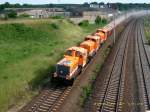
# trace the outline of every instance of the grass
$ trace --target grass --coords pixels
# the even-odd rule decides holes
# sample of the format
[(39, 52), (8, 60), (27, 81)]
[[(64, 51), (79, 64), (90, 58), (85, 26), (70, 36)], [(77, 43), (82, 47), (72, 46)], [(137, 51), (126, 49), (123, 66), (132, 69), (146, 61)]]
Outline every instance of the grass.
[(81, 27), (84, 31), (88, 33), (89, 32), (93, 33), (90, 31), (94, 31), (93, 28), (97, 28), (95, 29), (102, 27), (106, 25), (107, 24), (102, 23), (98, 25), (94, 24), (90, 24), (86, 26), (81, 26)]
[(18, 24), (16, 20), (8, 21), (0, 21), (0, 59), (0, 112), (5, 112), (18, 101), (23, 99), (30, 100), (32, 96), (38, 93), (38, 89), (37, 88), (41, 85), (42, 81), (48, 78), (48, 73), (54, 71), (55, 65), (60, 58), (62, 58), (65, 49), (69, 47), (77, 44), (81, 42), (86, 35), (92, 32), (100, 26), (94, 25), (89, 25), (85, 27), (80, 27), (77, 25), (75, 25), (65, 19), (61, 20), (46, 19), (44, 20), (18, 20)]
[(82, 92), (81, 96), (80, 101), (81, 106), (83, 107), (86, 101), (86, 100), (90, 95), (92, 91), (92, 85), (90, 84), (84, 87), (82, 87)]
[(109, 54), (111, 49), (110, 46), (103, 52), (103, 62), (102, 60), (101, 64), (97, 64), (96, 63), (95, 68), (92, 72), (94, 73), (91, 74), (90, 83), (87, 85), (83, 87), (82, 86), (82, 91), (80, 99), (80, 103), (81, 107), (83, 107), (85, 103), (90, 96), (92, 92), (94, 84), (95, 81), (100, 70), (101, 70), (104, 63), (106, 59)]
[(145, 35), (148, 41), (149, 46), (150, 44), (150, 20), (149, 16), (147, 17), (145, 17), (144, 20), (145, 31)]

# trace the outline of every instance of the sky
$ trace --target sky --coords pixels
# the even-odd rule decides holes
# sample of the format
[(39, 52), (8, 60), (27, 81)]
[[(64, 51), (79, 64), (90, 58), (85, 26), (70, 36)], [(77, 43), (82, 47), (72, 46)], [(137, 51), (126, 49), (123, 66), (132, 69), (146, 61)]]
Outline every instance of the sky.
[(108, 3), (106, 2), (112, 3), (116, 2), (127, 3), (150, 3), (150, 0), (0, 0), (0, 4), (7, 2), (12, 3), (18, 3), (22, 4), (26, 3), (31, 4), (44, 4), (55, 3), (59, 4), (68, 3), (68, 4), (71, 3), (80, 4), (78, 3), (90, 2), (88, 3), (92, 2), (96, 2), (94, 1), (99, 2), (103, 2)]

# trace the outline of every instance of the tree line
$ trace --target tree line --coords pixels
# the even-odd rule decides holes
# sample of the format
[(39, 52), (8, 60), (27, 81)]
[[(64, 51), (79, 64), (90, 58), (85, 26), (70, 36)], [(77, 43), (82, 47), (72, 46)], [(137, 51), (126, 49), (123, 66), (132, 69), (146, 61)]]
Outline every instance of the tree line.
[[(18, 3), (14, 4), (9, 4), (11, 3), (7, 2), (3, 4), (0, 4), (0, 11), (2, 11), (6, 8), (47, 8), (58, 7), (65, 8), (71, 6), (76, 6), (89, 7), (91, 3), (86, 2), (83, 4), (50, 4), (38, 5), (26, 4), (22, 4), (22, 5)], [(150, 4), (142, 3), (124, 3), (126, 4), (122, 3), (109, 3), (105, 4), (102, 2), (98, 3), (96, 2), (92, 2), (92, 4), (97, 4), (106, 5), (110, 7), (111, 8), (115, 8), (113, 7), (117, 8), (117, 9), (122, 11), (123, 10), (138, 9), (146, 9), (150, 8)]]

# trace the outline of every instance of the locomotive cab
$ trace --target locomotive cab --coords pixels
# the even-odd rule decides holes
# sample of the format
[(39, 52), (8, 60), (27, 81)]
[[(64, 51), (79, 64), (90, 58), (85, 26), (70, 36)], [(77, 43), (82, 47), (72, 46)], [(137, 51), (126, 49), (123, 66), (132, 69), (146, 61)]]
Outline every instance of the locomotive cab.
[(56, 66), (56, 71), (54, 75), (55, 79), (56, 77), (59, 78), (67, 80), (71, 80), (74, 79), (81, 70), (83, 66), (84, 67), (86, 65), (87, 61), (87, 50), (80, 47), (74, 47), (67, 49), (67, 50), (63, 59), (58, 62)]

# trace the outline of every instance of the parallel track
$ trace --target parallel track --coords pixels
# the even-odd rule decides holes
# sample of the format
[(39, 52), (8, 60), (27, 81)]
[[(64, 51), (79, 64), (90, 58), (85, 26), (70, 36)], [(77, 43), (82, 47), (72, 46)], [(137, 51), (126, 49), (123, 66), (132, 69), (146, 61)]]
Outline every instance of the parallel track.
[(140, 19), (137, 25), (136, 36), (136, 42), (137, 48), (136, 55), (137, 60), (136, 64), (138, 65), (136, 69), (140, 71), (137, 74), (137, 75), (139, 78), (139, 85), (142, 90), (143, 103), (144, 109), (145, 110), (150, 110), (150, 59), (149, 59), (147, 50), (145, 46), (144, 32), (143, 29), (142, 22)]
[[(142, 23), (139, 19), (137, 19), (131, 23), (126, 29), (122, 35), (120, 43), (119, 43), (114, 56), (113, 56), (110, 67), (110, 72), (106, 72), (107, 76), (105, 76), (105, 80), (100, 83), (96, 83), (96, 86), (101, 85), (101, 87), (95, 87), (94, 91), (92, 95), (89, 100), (90, 100), (87, 104), (84, 112), (122, 112), (126, 110), (129, 110), (144, 112), (145, 111), (150, 110), (150, 54), (145, 43), (147, 43), (145, 39), (144, 34)], [(138, 88), (136, 88), (127, 84), (129, 82), (128, 80), (127, 82), (128, 78), (134, 78), (133, 80), (136, 80), (133, 76), (136, 76), (137, 77), (137, 81), (136, 84)], [(133, 88), (136, 90), (129, 90), (129, 92), (133, 92), (134, 91), (139, 92), (137, 97), (132, 96), (135, 93), (133, 93), (125, 94), (124, 88), (125, 87), (126, 87), (129, 86), (129, 88)], [(130, 95), (129, 98), (132, 98), (129, 100), (130, 99), (125, 100), (123, 99), (128, 97), (128, 96), (125, 95)], [(136, 101), (131, 103), (130, 105), (130, 101)], [(127, 65), (131, 64), (131, 66)], [(127, 76), (129, 75), (133, 75), (131, 76)], [(126, 109), (126, 107), (130, 107), (128, 108)], [(127, 61), (132, 61), (130, 62)]]
[(122, 106), (121, 108), (123, 98), (124, 80), (125, 75), (124, 71), (126, 55), (127, 53), (127, 49), (128, 45), (129, 37), (130, 36), (132, 32), (131, 32), (135, 26), (135, 21), (133, 21), (128, 27), (126, 31), (124, 33), (122, 39), (123, 39), (120, 44), (116, 53), (112, 68), (110, 73), (104, 84), (104, 91), (101, 92), (100, 105), (101, 103), (100, 107), (97, 108), (97, 111), (102, 112), (117, 112), (121, 111)]

